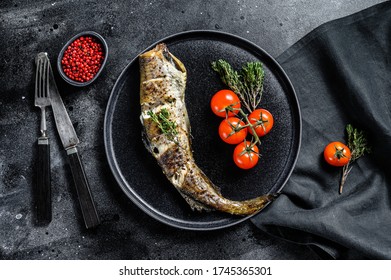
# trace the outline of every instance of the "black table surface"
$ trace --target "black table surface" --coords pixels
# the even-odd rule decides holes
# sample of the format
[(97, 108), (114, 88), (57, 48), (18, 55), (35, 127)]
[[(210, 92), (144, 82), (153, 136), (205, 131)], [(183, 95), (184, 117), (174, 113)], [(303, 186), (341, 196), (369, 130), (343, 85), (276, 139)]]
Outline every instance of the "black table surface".
[[(233, 227), (215, 231), (195, 232), (173, 228), (154, 220), (133, 204), (121, 190), (114, 179), (107, 163), (103, 140), (103, 123), (107, 102), (114, 84), (124, 67), (142, 50), (154, 42), (166, 36), (188, 30), (219, 30), (243, 37), (255, 43), (276, 57), (306, 34), (324, 22), (348, 15), (383, 1), (377, 0), (367, 0), (307, 1), (303, 0), (283, 1), (184, 1), (124, 1), (15, 1), (3, 0), (0, 4), (0, 31), (1, 35), (0, 66), (0, 259), (320, 259), (310, 248), (271, 237), (257, 229), (249, 220)], [(102, 222), (101, 226), (94, 230), (86, 230), (83, 224), (69, 166), (56, 131), (51, 109), (47, 114), (51, 148), (53, 205), (53, 221), (47, 226), (36, 226), (33, 221), (32, 204), (32, 189), (35, 171), (36, 141), (39, 131), (39, 109), (34, 107), (34, 57), (38, 52), (46, 51), (54, 63), (63, 44), (74, 35), (85, 30), (96, 31), (105, 37), (109, 46), (109, 59), (102, 75), (91, 85), (85, 88), (78, 88), (68, 85), (55, 73), (60, 91), (76, 131), (81, 141), (80, 148), (86, 171)]]

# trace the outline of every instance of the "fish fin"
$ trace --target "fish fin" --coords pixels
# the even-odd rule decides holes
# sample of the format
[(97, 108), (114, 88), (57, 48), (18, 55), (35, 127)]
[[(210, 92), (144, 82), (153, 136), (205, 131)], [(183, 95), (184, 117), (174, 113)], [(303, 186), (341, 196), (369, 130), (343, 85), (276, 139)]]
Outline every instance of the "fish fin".
[(199, 170), (200, 174), (204, 179), (204, 180), (208, 182), (209, 185), (215, 190), (218, 195), (222, 195), (221, 192), (221, 191), (220, 187), (219, 187), (212, 182), (200, 168)]
[(279, 197), (280, 195), (280, 193), (270, 193), (272, 194), (268, 194), (268, 196), (270, 200), (271, 201), (272, 201)]
[(149, 152), (152, 154), (152, 151), (150, 146), (149, 141), (146, 134), (145, 129), (143, 129), (141, 133), (142, 139), (142, 141), (145, 147), (148, 151)]
[(202, 211), (206, 211), (209, 212), (213, 210), (213, 209), (209, 207), (204, 204), (197, 201), (188, 195), (184, 194), (182, 191), (178, 190), (179, 192), (185, 200), (190, 206), (193, 211), (196, 210), (200, 212)]

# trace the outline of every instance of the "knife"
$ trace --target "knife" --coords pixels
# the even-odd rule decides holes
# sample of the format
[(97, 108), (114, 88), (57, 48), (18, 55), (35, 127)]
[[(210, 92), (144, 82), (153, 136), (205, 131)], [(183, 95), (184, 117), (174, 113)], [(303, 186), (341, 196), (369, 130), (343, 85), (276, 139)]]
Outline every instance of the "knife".
[[(49, 89), (52, 109), (57, 129), (64, 148), (65, 148), (69, 161), (69, 163), (74, 181), (86, 228), (92, 228), (100, 224), (100, 221), (90, 189), (86, 174), (77, 149), (77, 145), (80, 143), (62, 100), (55, 82), (52, 68), (49, 60)], [(48, 60), (50, 59), (46, 56)]]

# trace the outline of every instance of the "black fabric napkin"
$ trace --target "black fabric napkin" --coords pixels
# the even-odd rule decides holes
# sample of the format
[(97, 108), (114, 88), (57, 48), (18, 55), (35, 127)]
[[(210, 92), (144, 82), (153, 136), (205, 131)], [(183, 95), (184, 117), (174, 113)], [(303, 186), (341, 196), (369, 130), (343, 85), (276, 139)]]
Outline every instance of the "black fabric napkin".
[[(294, 242), (310, 245), (325, 257), (340, 259), (391, 259), (391, 207), (390, 202), (391, 180), (391, 2), (385, 2), (350, 16), (327, 23), (314, 30), (286, 51), (277, 59), (289, 76), (298, 95), (302, 116), (302, 144), (297, 164), (291, 177), (278, 199), (258, 215), (252, 219), (253, 223), (266, 232)], [(346, 142), (345, 126), (349, 123), (368, 132), (372, 148), (372, 153), (359, 159), (355, 164), (347, 180), (342, 195), (338, 192), (341, 168), (329, 166), (323, 159), (323, 150), (326, 144), (332, 141)]]

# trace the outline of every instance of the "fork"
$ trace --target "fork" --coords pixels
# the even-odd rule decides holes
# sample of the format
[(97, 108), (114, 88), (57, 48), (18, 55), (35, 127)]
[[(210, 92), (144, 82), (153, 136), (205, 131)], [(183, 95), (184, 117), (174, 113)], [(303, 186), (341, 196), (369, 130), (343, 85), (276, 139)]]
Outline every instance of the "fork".
[(36, 221), (37, 219), (38, 224), (49, 224), (52, 218), (51, 193), (50, 159), (50, 152), (49, 139), (47, 134), (46, 119), (46, 107), (50, 105), (49, 86), (49, 61), (46, 53), (42, 52), (37, 55), (35, 60), (36, 64), (35, 102), (35, 106), (41, 108), (40, 136), (37, 141), (38, 145), (37, 179), (35, 189)]

